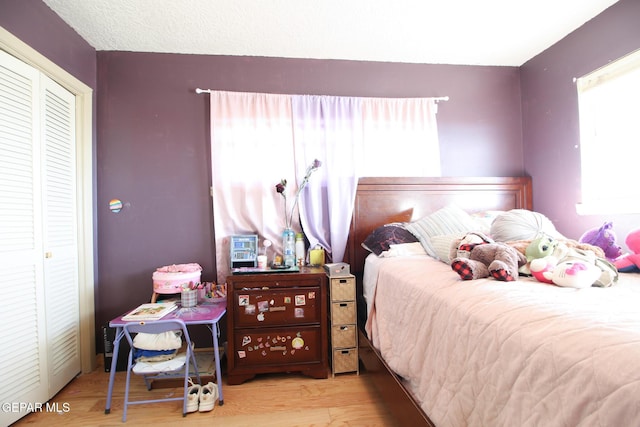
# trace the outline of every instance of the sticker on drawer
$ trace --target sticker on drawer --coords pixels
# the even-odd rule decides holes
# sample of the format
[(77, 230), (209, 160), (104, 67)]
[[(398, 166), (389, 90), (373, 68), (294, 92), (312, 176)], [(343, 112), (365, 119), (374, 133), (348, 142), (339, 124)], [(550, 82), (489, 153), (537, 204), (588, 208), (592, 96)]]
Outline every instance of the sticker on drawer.
[(274, 333), (248, 332), (236, 337), (236, 343), (240, 344), (236, 353), (236, 361), (242, 365), (246, 363), (262, 364), (303, 363), (318, 360), (322, 346), (320, 344), (321, 337), (319, 328), (304, 328), (302, 329), (276, 332)]

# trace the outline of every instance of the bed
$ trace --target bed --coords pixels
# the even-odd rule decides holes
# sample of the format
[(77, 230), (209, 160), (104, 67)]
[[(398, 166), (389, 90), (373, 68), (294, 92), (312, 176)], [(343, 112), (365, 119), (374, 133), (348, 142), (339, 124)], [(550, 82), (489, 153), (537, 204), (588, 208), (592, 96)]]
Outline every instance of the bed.
[(461, 281), (446, 263), (425, 254), (382, 258), (371, 254), (360, 245), (374, 229), (389, 223), (414, 221), (453, 204), (471, 214), (519, 209), (533, 210), (531, 180), (526, 177), (494, 178), (364, 178), (359, 181), (346, 256), (357, 279), (358, 295), (360, 360), (400, 425), (453, 426), (507, 425), (512, 426), (587, 426), (640, 425), (640, 275), (622, 272), (616, 286), (602, 288), (572, 289), (543, 284), (523, 277), (516, 282), (501, 282), (491, 279)]

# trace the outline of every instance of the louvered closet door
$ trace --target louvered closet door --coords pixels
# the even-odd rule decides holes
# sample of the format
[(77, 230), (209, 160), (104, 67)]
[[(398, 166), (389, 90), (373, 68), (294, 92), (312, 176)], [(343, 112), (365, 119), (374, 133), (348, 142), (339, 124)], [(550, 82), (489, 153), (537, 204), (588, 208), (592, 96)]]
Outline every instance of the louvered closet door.
[(51, 397), (81, 371), (79, 332), (79, 309), (77, 225), (76, 211), (75, 106), (75, 96), (44, 75), (41, 82), (42, 143), (42, 168), (44, 269), (44, 281), (49, 379), (49, 388)]
[[(41, 403), (48, 400), (80, 372), (78, 261), (76, 219), (75, 118), (75, 97), (42, 74), (0, 50), (0, 287), (2, 305), (0, 319), (0, 403)], [(0, 412), (0, 425), (7, 425), (24, 415), (11, 407), (7, 412), (4, 406)]]
[[(4, 52), (0, 51), (0, 287), (2, 306), (0, 312), (0, 402), (42, 402), (47, 400), (48, 388), (46, 350), (46, 325), (44, 311), (44, 295), (40, 168), (40, 136), (38, 102), (39, 73)], [(0, 424), (7, 425), (21, 416), (12, 408), (8, 411), (0, 411)]]

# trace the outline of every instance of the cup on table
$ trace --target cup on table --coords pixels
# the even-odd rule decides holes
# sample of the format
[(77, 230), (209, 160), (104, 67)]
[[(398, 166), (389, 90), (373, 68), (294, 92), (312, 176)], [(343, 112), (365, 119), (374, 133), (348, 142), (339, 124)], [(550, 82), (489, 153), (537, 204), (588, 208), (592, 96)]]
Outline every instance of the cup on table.
[(196, 289), (197, 293), (197, 299), (198, 303), (204, 302), (205, 298), (206, 298), (207, 290), (205, 287), (201, 287)]
[(181, 291), (181, 306), (184, 308), (193, 307), (197, 305), (198, 299), (198, 289), (186, 289)]
[(258, 255), (257, 260), (259, 270), (260, 269), (266, 269), (267, 267), (267, 256), (265, 255)]

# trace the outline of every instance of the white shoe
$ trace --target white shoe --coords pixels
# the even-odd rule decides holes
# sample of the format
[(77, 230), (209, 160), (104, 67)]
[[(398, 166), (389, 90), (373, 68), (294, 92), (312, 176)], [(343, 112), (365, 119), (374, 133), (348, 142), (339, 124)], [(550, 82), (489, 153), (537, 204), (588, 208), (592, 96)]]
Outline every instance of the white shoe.
[(218, 390), (217, 385), (210, 381), (209, 383), (201, 387), (200, 397), (199, 404), (199, 412), (205, 412), (210, 411), (214, 409), (215, 402), (218, 397)]
[(187, 405), (186, 409), (187, 413), (195, 412), (199, 409), (199, 404), (202, 387), (200, 384), (193, 384), (190, 379), (189, 381), (191, 385), (188, 387), (187, 398)]

